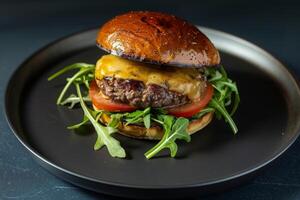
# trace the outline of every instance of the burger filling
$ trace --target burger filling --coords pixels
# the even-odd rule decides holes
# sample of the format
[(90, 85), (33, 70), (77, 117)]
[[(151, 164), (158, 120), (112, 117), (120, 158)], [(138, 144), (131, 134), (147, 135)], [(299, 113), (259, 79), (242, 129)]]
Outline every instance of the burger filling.
[[(101, 57), (96, 64), (95, 75), (96, 80), (98, 80), (98, 87), (104, 87), (100, 85), (111, 85), (118, 86), (123, 84), (128, 85), (126, 81), (134, 80), (139, 82), (131, 83), (129, 88), (132, 90), (134, 87), (134, 95), (140, 92), (144, 93), (144, 90), (149, 90), (148, 94), (152, 92), (154, 87), (157, 92), (153, 93), (155, 97), (160, 92), (169, 93), (165, 95), (161, 94), (162, 97), (169, 96), (179, 96), (174, 94), (176, 93), (185, 96), (192, 102), (201, 99), (206, 89), (206, 81), (201, 71), (194, 68), (187, 68), (159, 66), (146, 64), (132, 61), (112, 55), (106, 55)], [(103, 82), (108, 82), (104, 79), (109, 79), (114, 80), (118, 79), (127, 80), (123, 83), (119, 83), (123, 81), (109, 81), (112, 84), (100, 83), (103, 79)], [(180, 104), (185, 102), (175, 100)], [(144, 95), (136, 95), (140, 97)], [(141, 89), (143, 91), (137, 91)]]
[(169, 90), (168, 88), (164, 87), (154, 84), (150, 84), (146, 85), (141, 81), (133, 80), (129, 80), (112, 77), (106, 77), (101, 80), (97, 80), (97, 84), (103, 94), (113, 101), (120, 103), (128, 104), (133, 106), (137, 108), (145, 108), (149, 107), (158, 108), (167, 108), (174, 107), (189, 103), (190, 101), (187, 96), (174, 91)]
[(200, 101), (203, 97), (207, 86), (206, 81), (201, 71), (191, 68), (192, 69), (169, 67), (160, 67), (135, 62), (111, 55), (104, 55), (97, 63), (95, 74), (97, 84), (100, 89), (101, 93), (114, 102), (131, 105), (137, 108), (145, 108), (149, 107), (156, 108), (170, 108), (179, 106), (193, 102)]

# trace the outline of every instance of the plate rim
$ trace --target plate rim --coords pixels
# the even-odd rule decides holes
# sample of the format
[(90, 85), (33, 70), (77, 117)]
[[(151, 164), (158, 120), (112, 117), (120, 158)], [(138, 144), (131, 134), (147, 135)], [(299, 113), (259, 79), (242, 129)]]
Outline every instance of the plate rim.
[[(3, 103), (4, 111), (4, 115), (8, 125), (11, 131), (21, 144), (30, 152), (33, 157), (45, 170), (52, 171), (43, 165), (46, 164), (50, 166), (54, 169), (75, 177), (81, 179), (99, 184), (105, 184), (103, 185), (118, 187), (134, 189), (157, 189), (161, 190), (166, 189), (181, 189), (194, 188), (214, 185), (234, 180), (244, 176), (252, 174), (257, 171), (267, 166), (281, 156), (296, 141), (300, 134), (300, 129), (297, 130), (295, 135), (289, 140), (287, 145), (281, 148), (270, 157), (270, 158), (255, 165), (255, 167), (246, 168), (230, 176), (220, 178), (205, 182), (201, 182), (193, 184), (188, 184), (167, 186), (147, 185), (138, 185), (115, 182), (104, 180), (100, 180), (95, 178), (80, 174), (70, 170), (64, 168), (56, 164), (45, 158), (33, 147), (29, 143), (25, 141), (20, 137), (9, 116), (10, 115), (8, 109), (9, 94), (13, 80), (13, 79), (21, 68), (26, 65), (26, 63), (39, 54), (44, 51), (60, 42), (72, 37), (82, 34), (95, 31), (99, 28), (94, 27), (72, 33), (55, 40), (49, 43), (35, 51), (20, 64), (14, 69), (5, 85), (4, 96), (4, 105)], [(274, 56), (262, 48), (257, 45), (246, 40), (240, 37), (218, 30), (201, 26), (197, 26), (200, 30), (204, 30), (218, 35), (222, 35), (228, 37), (232, 40), (242, 43), (263, 53), (267, 56), (280, 64), (280, 68), (284, 70), (291, 77), (289, 77), (297, 86), (298, 93), (300, 93), (300, 85), (296, 75)], [(66, 179), (59, 175), (60, 178)], [(72, 181), (66, 180), (68, 181), (73, 183)], [(41, 160), (42, 164), (40, 162)]]

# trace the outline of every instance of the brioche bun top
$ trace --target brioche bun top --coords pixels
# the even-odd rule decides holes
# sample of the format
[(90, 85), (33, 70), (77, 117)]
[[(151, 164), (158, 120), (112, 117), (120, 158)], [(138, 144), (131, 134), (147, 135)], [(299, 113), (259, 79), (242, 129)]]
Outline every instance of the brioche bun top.
[(172, 15), (157, 12), (143, 11), (133, 11), (117, 16), (107, 22), (101, 27), (96, 40), (99, 47), (108, 52), (114, 55), (120, 56), (132, 60), (162, 65), (167, 65), (181, 67), (201, 67), (214, 66), (220, 64), (220, 58), (219, 53), (210, 40), (195, 26), (179, 18)]

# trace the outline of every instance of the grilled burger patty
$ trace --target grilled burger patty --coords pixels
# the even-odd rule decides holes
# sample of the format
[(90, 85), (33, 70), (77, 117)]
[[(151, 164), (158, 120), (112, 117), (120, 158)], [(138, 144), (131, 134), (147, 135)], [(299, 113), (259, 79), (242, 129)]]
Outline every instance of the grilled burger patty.
[(103, 94), (107, 96), (112, 100), (116, 102), (127, 104), (140, 108), (152, 107), (156, 108), (173, 107), (185, 104), (190, 102), (189, 98), (185, 95), (181, 94), (177, 92), (171, 91), (164, 87), (154, 84), (149, 84), (145, 85), (142, 81), (122, 79), (113, 77), (105, 77), (101, 80), (97, 80), (97, 84)]

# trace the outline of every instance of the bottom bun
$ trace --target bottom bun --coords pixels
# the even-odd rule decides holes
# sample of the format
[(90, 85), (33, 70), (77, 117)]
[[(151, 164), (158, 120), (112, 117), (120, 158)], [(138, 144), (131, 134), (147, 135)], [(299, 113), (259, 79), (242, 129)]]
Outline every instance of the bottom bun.
[[(117, 129), (118, 129), (119, 133), (126, 136), (134, 138), (141, 139), (157, 140), (161, 139), (164, 133), (163, 128), (157, 125), (158, 126), (152, 126), (148, 129), (142, 126), (134, 125), (135, 124), (125, 125), (125, 123), (120, 123), (120, 124)], [(202, 129), (206, 126), (211, 122), (213, 115), (211, 111), (199, 119), (197, 119), (190, 121), (189, 126), (188, 124), (187, 130), (190, 135)], [(105, 114), (103, 114), (100, 119), (102, 123), (108, 124), (110, 120), (109, 116)]]

